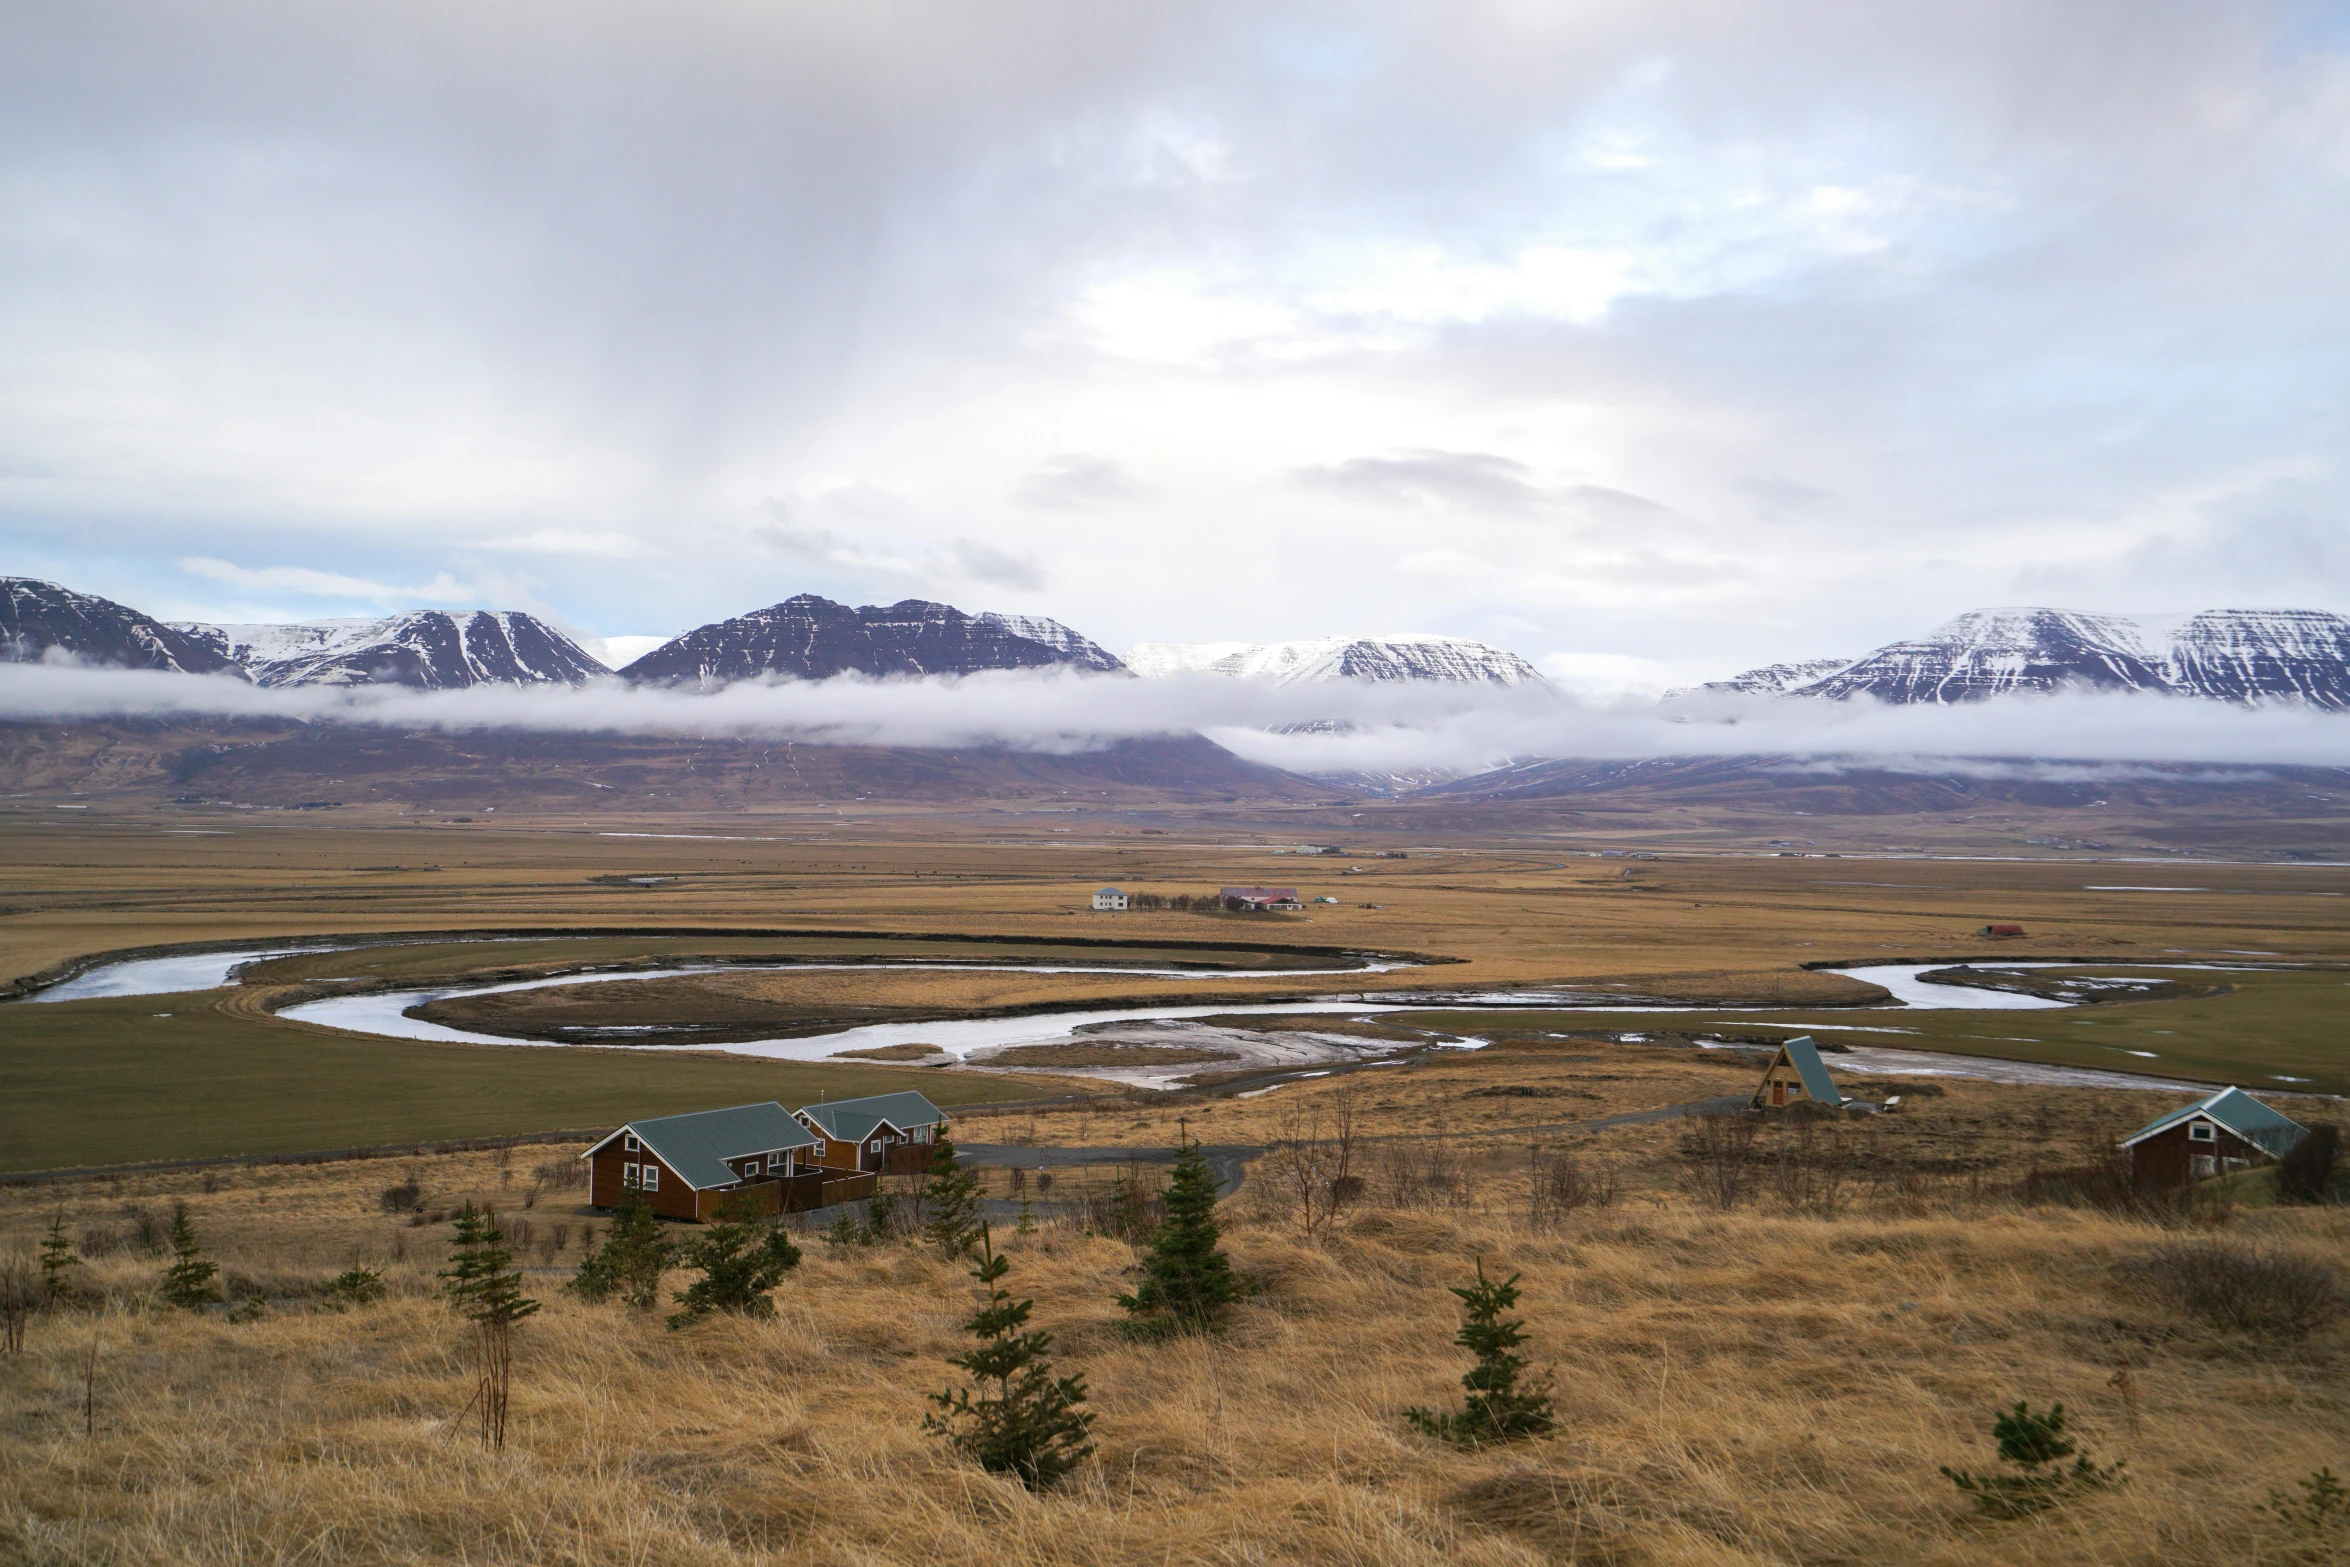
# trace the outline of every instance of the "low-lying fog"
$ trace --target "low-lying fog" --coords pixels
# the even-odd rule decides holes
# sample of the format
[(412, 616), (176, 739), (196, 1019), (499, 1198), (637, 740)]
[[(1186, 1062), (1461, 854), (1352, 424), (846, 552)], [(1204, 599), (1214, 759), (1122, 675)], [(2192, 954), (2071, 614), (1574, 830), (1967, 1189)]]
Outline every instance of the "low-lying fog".
[(263, 689), (232, 679), (42, 664), (0, 669), (0, 720), (47, 722), (139, 718), (270, 717), (450, 731), (505, 729), (803, 741), (816, 744), (1015, 748), (1068, 754), (1127, 739), (1199, 732), (1251, 760), (1306, 773), (1472, 771), (1532, 758), (1634, 759), (1766, 754), (1828, 769), (1849, 761), (1899, 770), (2015, 773), (2023, 757), (2048, 776), (2114, 776), (2116, 763), (2350, 766), (2350, 716), (2295, 706), (2242, 707), (2203, 699), (2099, 692), (2017, 696), (1947, 707), (1722, 695), (1598, 704), (1545, 688), (1347, 683), (1271, 686), (1214, 676), (1151, 680), (1061, 670), (988, 672), (972, 676), (743, 683), (706, 693), (601, 683), (580, 688), (495, 686), (427, 693), (396, 687)]

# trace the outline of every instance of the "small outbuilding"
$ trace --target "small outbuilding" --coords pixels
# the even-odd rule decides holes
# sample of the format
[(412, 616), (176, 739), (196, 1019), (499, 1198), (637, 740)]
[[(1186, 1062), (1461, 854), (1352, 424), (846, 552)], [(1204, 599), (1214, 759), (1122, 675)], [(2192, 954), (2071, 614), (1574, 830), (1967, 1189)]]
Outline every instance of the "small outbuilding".
[(1843, 1108), (1848, 1102), (1833, 1083), (1821, 1059), (1815, 1042), (1810, 1036), (1800, 1036), (1781, 1043), (1750, 1102), (1753, 1108), (1780, 1107), (1797, 1102), (1813, 1102), (1829, 1108)]
[(2173, 1188), (2280, 1159), (2308, 1135), (2305, 1128), (2238, 1088), (2231, 1086), (2151, 1121), (2118, 1145), (2130, 1152), (2133, 1184), (2141, 1190)]
[(1129, 906), (1129, 897), (1124, 891), (1113, 886), (1105, 886), (1095, 891), (1092, 896), (1092, 908), (1096, 911), (1126, 911)]
[(2024, 927), (2014, 923), (1989, 923), (1979, 929), (1978, 934), (1986, 937), (2001, 938), (2020, 938), (2026, 934)]

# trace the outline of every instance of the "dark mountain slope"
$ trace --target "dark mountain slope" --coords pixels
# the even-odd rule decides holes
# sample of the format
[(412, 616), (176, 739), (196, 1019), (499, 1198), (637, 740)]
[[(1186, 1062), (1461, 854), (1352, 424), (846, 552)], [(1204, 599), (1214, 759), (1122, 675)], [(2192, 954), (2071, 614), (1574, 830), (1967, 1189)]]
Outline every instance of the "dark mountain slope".
[(198, 639), (114, 601), (79, 593), (36, 578), (0, 577), (0, 661), (33, 662), (58, 652), (92, 664), (202, 674), (235, 669), (231, 660)]

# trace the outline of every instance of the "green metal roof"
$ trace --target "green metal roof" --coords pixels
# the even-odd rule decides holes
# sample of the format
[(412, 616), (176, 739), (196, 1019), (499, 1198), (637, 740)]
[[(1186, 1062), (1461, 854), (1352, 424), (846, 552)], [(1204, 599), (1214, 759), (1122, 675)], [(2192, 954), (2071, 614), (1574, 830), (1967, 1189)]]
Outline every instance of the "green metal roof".
[(690, 1185), (700, 1190), (731, 1185), (742, 1178), (725, 1160), (810, 1146), (816, 1139), (779, 1102), (768, 1102), (634, 1121), (611, 1135), (629, 1132)]
[(2232, 1085), (2191, 1104), (2157, 1118), (2119, 1144), (2124, 1149), (2194, 1117), (2207, 1118), (2276, 1157), (2283, 1157), (2307, 1135), (2306, 1129), (2240, 1089)]
[(1843, 1105), (1844, 1098), (1834, 1084), (1820, 1058), (1815, 1041), (1809, 1036), (1799, 1036), (1786, 1041), (1781, 1048), (1798, 1074), (1808, 1095), (1816, 1101), (1832, 1107)]
[(860, 1143), (884, 1122), (902, 1132), (945, 1121), (944, 1113), (918, 1091), (910, 1091), (802, 1106), (798, 1113), (816, 1125), (828, 1138)]

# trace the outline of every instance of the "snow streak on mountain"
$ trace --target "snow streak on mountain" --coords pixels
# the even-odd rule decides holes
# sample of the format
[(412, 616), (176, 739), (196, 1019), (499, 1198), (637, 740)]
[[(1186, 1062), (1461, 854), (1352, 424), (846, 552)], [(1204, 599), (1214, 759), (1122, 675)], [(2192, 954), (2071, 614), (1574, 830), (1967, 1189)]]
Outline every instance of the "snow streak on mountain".
[(37, 662), (48, 656), (136, 669), (205, 674), (233, 668), (228, 658), (201, 641), (114, 601), (76, 592), (38, 578), (0, 577), (0, 661)]
[(352, 686), (393, 684), (422, 689), (460, 688), (485, 684), (581, 684), (610, 672), (575, 642), (529, 614), (511, 611), (444, 612), (420, 611), (384, 618), (353, 618), (289, 624), (184, 624), (176, 628), (247, 671), (257, 684), (267, 687), (302, 685)]
[(1964, 613), (1922, 639), (1889, 644), (1856, 661), (1767, 666), (1699, 689), (1710, 692), (1763, 692), (1833, 698), (1867, 696), (1890, 703), (1952, 703), (2018, 692), (2079, 688), (2160, 692), (2238, 702), (2297, 701), (2332, 709), (2350, 708), (2350, 618), (2309, 610), (2213, 610), (2186, 616), (2141, 619), (2038, 608), (2001, 608)]
[(1094, 642), (1061, 622), (1047, 617), (1014, 615), (983, 611), (975, 619), (1008, 634), (1052, 648), (1066, 655), (1066, 661), (1081, 667), (1104, 673), (1121, 672), (1127, 668), (1122, 661)]
[(1338, 680), (1480, 682), (1511, 686), (1542, 683), (1539, 673), (1519, 656), (1470, 639), (1417, 635), (1378, 638), (1336, 638), (1272, 643), (1142, 644), (1128, 651), (1125, 663), (1138, 674), (1160, 679), (1186, 673), (1209, 673), (1282, 685)]
[(1012, 616), (973, 616), (946, 604), (910, 599), (888, 606), (852, 607), (804, 593), (762, 610), (697, 628), (650, 652), (620, 672), (630, 682), (711, 686), (775, 676), (818, 680), (849, 673), (879, 676), (959, 675), (994, 669), (1043, 668), (1062, 664), (1097, 669), (1108, 654), (1057, 623), (1041, 622), (1056, 639), (1050, 643), (1011, 630)]

